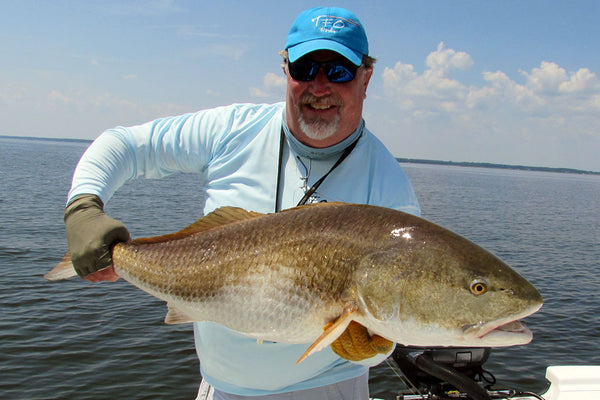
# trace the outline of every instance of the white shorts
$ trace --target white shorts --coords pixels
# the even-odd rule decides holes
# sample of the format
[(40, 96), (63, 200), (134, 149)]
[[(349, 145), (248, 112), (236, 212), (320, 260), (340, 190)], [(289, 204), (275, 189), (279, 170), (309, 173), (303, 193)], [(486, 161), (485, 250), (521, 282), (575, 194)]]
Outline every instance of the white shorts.
[(203, 380), (201, 383), (196, 400), (300, 400), (369, 400), (368, 385), (368, 372), (359, 377), (320, 387), (283, 393), (258, 396), (242, 396), (219, 391), (215, 389)]

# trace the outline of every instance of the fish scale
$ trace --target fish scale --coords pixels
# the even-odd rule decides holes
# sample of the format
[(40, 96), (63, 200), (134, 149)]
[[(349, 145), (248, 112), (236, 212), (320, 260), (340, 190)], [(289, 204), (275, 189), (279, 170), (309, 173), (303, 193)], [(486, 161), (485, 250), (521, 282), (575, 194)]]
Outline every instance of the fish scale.
[[(419, 346), (504, 346), (528, 343), (532, 333), (520, 323), (510, 323), (538, 311), (543, 301), (535, 287), (495, 256), (467, 239), (419, 217), (383, 207), (340, 203), (320, 203), (266, 215), (230, 207), (220, 208), (179, 232), (114, 245), (113, 260), (116, 273), (131, 283), (168, 303), (167, 322), (213, 321), (257, 339), (291, 343), (313, 343), (308, 352), (318, 351), (336, 339), (352, 320), (360, 323), (372, 332), (398, 343)], [(54, 269), (72, 268), (67, 259)], [(54, 270), (46, 276), (52, 280), (60, 275)]]
[[(222, 232), (214, 232), (210, 238), (195, 236), (160, 244), (122, 244), (116, 247), (113, 254), (116, 272), (125, 279), (152, 292), (156, 296), (170, 302), (180, 302), (184, 304), (180, 308), (202, 320), (215, 320), (235, 330), (260, 335), (262, 339), (278, 341), (283, 340), (308, 341), (322, 330), (323, 316), (319, 317), (317, 326), (312, 310), (330, 310), (320, 312), (333, 319), (341, 306), (341, 293), (346, 289), (341, 278), (350, 272), (351, 268), (344, 268), (338, 257), (329, 256), (329, 264), (337, 264), (326, 268), (317, 268), (296, 255), (301, 247), (318, 248), (320, 244), (313, 238), (302, 240), (302, 247), (285, 239), (283, 246), (276, 246), (270, 251), (260, 251), (255, 247), (242, 241), (226, 244)], [(162, 279), (167, 274), (161, 265), (163, 260), (155, 254), (173, 254), (188, 253), (187, 262), (181, 257), (174, 257), (168, 265), (169, 280)], [(273, 326), (288, 326), (287, 330), (260, 334), (261, 331)], [(239, 223), (230, 235), (237, 237), (248, 228)], [(204, 249), (212, 247), (215, 242), (221, 242), (218, 250), (213, 247), (209, 257)], [(202, 268), (194, 268), (193, 258), (202, 259)], [(337, 304), (331, 305), (333, 298), (337, 298)], [(310, 328), (309, 332), (304, 332), (304, 328)]]

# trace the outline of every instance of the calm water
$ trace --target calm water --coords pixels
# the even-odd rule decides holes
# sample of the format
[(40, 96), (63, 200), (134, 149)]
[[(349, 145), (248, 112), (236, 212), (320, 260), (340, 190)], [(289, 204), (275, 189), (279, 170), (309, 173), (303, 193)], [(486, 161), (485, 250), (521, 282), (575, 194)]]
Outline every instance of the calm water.
[[(66, 252), (62, 212), (73, 168), (87, 145), (79, 143), (29, 141), (0, 138), (0, 398), (19, 399), (194, 398), (199, 381), (198, 364), (194, 351), (191, 325), (167, 326), (163, 324), (165, 309), (163, 303), (124, 282), (96, 284), (75, 280), (58, 284), (47, 283), (42, 277)], [(404, 165), (422, 202), (423, 216), (469, 238), (500, 256), (539, 288), (545, 299), (544, 309), (526, 320), (534, 335), (534, 341), (526, 346), (495, 350), (486, 366), (499, 380), (522, 389), (540, 391), (546, 386), (543, 379), (546, 365), (571, 364), (600, 364), (600, 177), (549, 173), (418, 165)], [(169, 232), (184, 227), (201, 214), (201, 185), (197, 176), (181, 175), (161, 181), (137, 181), (120, 190), (107, 207), (109, 214), (123, 221), (135, 237)], [(383, 364), (371, 371), (371, 394), (392, 399), (400, 383), (391, 369)]]

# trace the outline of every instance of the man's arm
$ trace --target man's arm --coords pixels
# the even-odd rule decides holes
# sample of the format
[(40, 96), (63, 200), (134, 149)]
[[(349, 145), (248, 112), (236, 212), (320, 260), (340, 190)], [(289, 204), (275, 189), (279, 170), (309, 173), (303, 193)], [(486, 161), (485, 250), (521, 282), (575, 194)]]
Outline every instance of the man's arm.
[(140, 125), (126, 128), (122, 127), (107, 130), (92, 143), (80, 160), (75, 170), (65, 212), (65, 220), (69, 245), (77, 272), (83, 276), (105, 270), (104, 274), (94, 275), (90, 279), (109, 277), (113, 280), (111, 249), (114, 244), (129, 239), (129, 234), (123, 224), (107, 216), (104, 212), (104, 206), (120, 186), (135, 178), (161, 178), (176, 172), (201, 172), (228, 141), (228, 136), (253, 124), (256, 119), (268, 120), (272, 114), (280, 112), (280, 107), (263, 108), (256, 106), (234, 105), (173, 117), (163, 118)]
[[(182, 147), (186, 142), (183, 135), (190, 137), (194, 132), (182, 129), (191, 115), (163, 119), (130, 128), (117, 128), (106, 131), (92, 143), (81, 158), (75, 170), (72, 184), (64, 214), (67, 239), (73, 265), (80, 276), (92, 281), (118, 279), (112, 266), (112, 247), (117, 243), (129, 240), (130, 236), (124, 224), (106, 215), (104, 211), (104, 205), (112, 196), (118, 188), (131, 179), (139, 177), (159, 177), (167, 175), (177, 169), (194, 168), (189, 164), (198, 163), (202, 159), (197, 155), (199, 149), (192, 150)], [(191, 162), (178, 153), (193, 154)]]

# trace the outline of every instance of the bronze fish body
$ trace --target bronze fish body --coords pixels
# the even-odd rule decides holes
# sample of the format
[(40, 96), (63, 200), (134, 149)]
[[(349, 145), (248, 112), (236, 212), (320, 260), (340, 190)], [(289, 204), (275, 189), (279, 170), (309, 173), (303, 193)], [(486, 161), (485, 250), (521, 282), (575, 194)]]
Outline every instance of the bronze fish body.
[[(419, 346), (506, 346), (529, 343), (533, 335), (518, 320), (537, 311), (542, 305), (542, 297), (534, 286), (494, 255), (461, 236), (419, 217), (387, 208), (365, 205), (338, 203), (320, 203), (296, 208), (273, 214), (261, 214), (231, 207), (219, 208), (178, 233), (117, 244), (113, 250), (114, 267), (117, 274), (139, 288), (167, 302), (169, 307), (166, 322), (213, 321), (260, 340), (294, 343), (313, 343), (307, 354), (322, 349), (338, 337), (352, 319), (365, 326), (371, 331), (399, 344)], [(73, 268), (67, 260), (55, 269)], [(333, 321), (333, 325), (323, 334), (323, 326)], [(54, 281), (52, 272), (46, 277)]]

